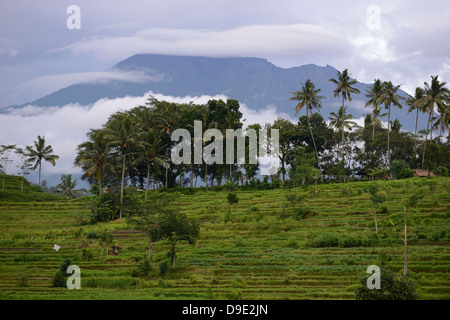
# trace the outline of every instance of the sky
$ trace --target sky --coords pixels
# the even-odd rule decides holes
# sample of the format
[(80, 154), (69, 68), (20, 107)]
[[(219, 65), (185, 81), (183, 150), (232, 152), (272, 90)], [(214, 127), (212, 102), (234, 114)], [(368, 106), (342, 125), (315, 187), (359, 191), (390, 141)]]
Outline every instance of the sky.
[[(275, 65), (285, 68), (313, 63), (321, 66), (330, 65), (340, 70), (348, 68), (353, 77), (370, 84), (375, 78), (392, 81), (410, 94), (433, 75), (438, 75), (441, 80), (450, 82), (450, 43), (447, 39), (450, 29), (450, 3), (446, 0), (417, 1), (413, 0), (365, 1), (231, 0), (104, 1), (66, 0), (1, 0), (0, 5), (0, 108), (29, 102), (74, 83), (118, 79), (138, 82), (141, 75), (135, 74), (104, 72), (122, 60), (136, 53), (150, 53), (220, 57), (248, 56), (266, 58)], [(37, 135), (43, 135), (61, 157), (56, 167), (42, 169), (57, 173), (75, 173), (80, 171), (72, 166), (76, 145), (82, 142), (89, 128), (100, 127), (110, 113), (116, 110), (131, 108), (144, 101), (144, 97), (125, 97), (118, 99), (97, 101), (93, 106), (66, 105), (61, 108), (37, 108), (30, 106), (13, 114), (0, 115), (0, 144), (31, 144)], [(280, 115), (273, 106), (267, 106), (262, 113), (245, 106), (244, 118), (257, 117), (263, 121)], [(197, 102), (211, 97), (187, 97)], [(75, 4), (79, 9), (79, 16), (70, 8)], [(165, 97), (169, 99), (183, 101), (184, 97)]]

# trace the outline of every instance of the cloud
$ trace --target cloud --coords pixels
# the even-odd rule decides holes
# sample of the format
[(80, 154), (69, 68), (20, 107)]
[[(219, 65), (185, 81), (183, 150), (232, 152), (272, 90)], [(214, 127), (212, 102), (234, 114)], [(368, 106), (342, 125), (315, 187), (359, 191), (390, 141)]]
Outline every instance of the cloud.
[(180, 29), (158, 28), (146, 29), (128, 37), (101, 37), (97, 36), (86, 38), (57, 50), (61, 52), (69, 52), (74, 55), (88, 54), (98, 58), (114, 61), (124, 59), (134, 54), (139, 53), (174, 54), (179, 55), (201, 55), (214, 57), (235, 56), (252, 56), (263, 57), (280, 62), (293, 59), (297, 61), (304, 59), (326, 62), (323, 58), (331, 51), (334, 55), (343, 57), (350, 49), (344, 36), (335, 31), (321, 26), (309, 24), (292, 24), (290, 25), (253, 25), (230, 29), (221, 30), (211, 29)]
[(99, 72), (83, 72), (59, 74), (48, 75), (32, 79), (22, 83), (15, 87), (14, 89), (22, 92), (25, 91), (29, 93), (33, 93), (36, 96), (42, 96), (48, 94), (57, 90), (74, 84), (85, 83), (103, 83), (115, 80), (136, 83), (153, 82), (164, 81), (164, 75), (152, 75), (142, 72), (117, 70), (113, 69), (109, 71)]
[[(55, 167), (46, 164), (42, 167), (43, 175), (56, 174), (80, 174), (82, 169), (72, 166), (76, 155), (76, 149), (79, 144), (86, 140), (86, 135), (91, 128), (100, 128), (112, 113), (128, 110), (139, 105), (143, 105), (147, 102), (147, 98), (152, 95), (159, 100), (164, 100), (179, 103), (187, 103), (192, 102), (204, 105), (209, 99), (221, 99), (226, 100), (227, 96), (222, 94), (214, 96), (205, 95), (196, 97), (189, 96), (179, 97), (167, 96), (160, 94), (156, 94), (150, 91), (144, 95), (135, 97), (129, 96), (113, 99), (100, 99), (91, 106), (85, 106), (77, 104), (69, 104), (62, 107), (40, 107), (29, 105), (22, 108), (12, 108), (6, 113), (0, 115), (0, 144), (15, 144), (22, 147), (33, 144), (38, 135), (45, 136), (46, 143), (52, 146), (55, 154), (61, 156)], [(254, 110), (245, 105), (240, 105), (243, 113), (243, 118), (248, 120), (247, 124), (273, 122), (273, 120), (280, 116), (287, 118), (287, 115), (278, 113), (274, 105), (261, 110)], [(13, 165), (8, 172), (16, 172), (16, 170), (12, 171)]]
[(4, 38), (0, 38), (0, 57), (4, 58), (5, 57), (10, 59), (15, 57), (20, 51), (19, 52), (18, 46), (16, 42), (9, 39)]

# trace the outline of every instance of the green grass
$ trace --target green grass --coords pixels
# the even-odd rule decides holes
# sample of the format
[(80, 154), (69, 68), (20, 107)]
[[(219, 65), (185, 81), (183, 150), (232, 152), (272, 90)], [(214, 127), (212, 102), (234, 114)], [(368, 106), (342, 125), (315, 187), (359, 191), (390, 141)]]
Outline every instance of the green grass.
[[(359, 191), (366, 182), (320, 185), (318, 197), (313, 199), (309, 190), (297, 189), (296, 193), (307, 195), (303, 204), (315, 213), (303, 219), (295, 219), (293, 208), (289, 206), (285, 209), (285, 218), (281, 215), (284, 196), (290, 190), (250, 191), (238, 191), (239, 203), (233, 206), (231, 216), (227, 199), (228, 192), (211, 192), (200, 191), (192, 195), (179, 194), (171, 205), (201, 223), (200, 237), (195, 247), (181, 242), (178, 247), (178, 262), (175, 270), (169, 270), (163, 277), (159, 273), (159, 264), (167, 260), (168, 242), (154, 243), (151, 270), (147, 277), (136, 277), (135, 274), (147, 252), (145, 237), (127, 226), (124, 219), (96, 225), (78, 227), (72, 212), (84, 210), (80, 201), (55, 197), (50, 199), (29, 187), (29, 199), (11, 195), (0, 199), (0, 299), (354, 299), (354, 292), (369, 265), (383, 263), (399, 274), (403, 268), (403, 203), (410, 194), (418, 192), (424, 195), (417, 208), (408, 213), (408, 275), (417, 282), (419, 299), (450, 299), (450, 230), (448, 220), (450, 216), (450, 178), (412, 179), (398, 181), (378, 181), (389, 198), (377, 212), (379, 233), (375, 235), (375, 228), (369, 196)], [(81, 268), (81, 290), (51, 287), (51, 279), (66, 257)], [(75, 239), (74, 231), (82, 227), (84, 234), (111, 230), (115, 237), (114, 243), (124, 248), (119, 256), (107, 256), (97, 239)], [(52, 249), (55, 243), (62, 248), (57, 252)], [(16, 177), (11, 180), (9, 186), (17, 185)], [(259, 212), (252, 211), (251, 206), (259, 206)]]
[[(21, 177), (17, 176), (8, 175), (0, 174), (0, 203), (9, 203), (34, 202), (32, 201), (39, 202), (53, 200), (63, 199), (62, 197), (44, 193), (39, 190), (39, 187), (35, 186), (31, 186), (29, 182)], [(23, 179), (23, 191), (22, 188), (22, 181)]]

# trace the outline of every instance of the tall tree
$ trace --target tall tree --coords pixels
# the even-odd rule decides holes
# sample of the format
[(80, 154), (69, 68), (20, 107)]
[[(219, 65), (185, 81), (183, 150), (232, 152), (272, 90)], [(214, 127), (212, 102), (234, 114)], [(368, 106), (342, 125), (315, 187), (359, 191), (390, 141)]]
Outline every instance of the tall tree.
[[(171, 103), (164, 101), (159, 101), (155, 99), (149, 103), (152, 103), (155, 107), (155, 120), (160, 131), (166, 133), (169, 137), (173, 131), (175, 124), (179, 118), (180, 114), (180, 105), (175, 103)], [(168, 186), (168, 182), (169, 166), (166, 166), (165, 183), (166, 189)], [(169, 159), (171, 150), (170, 146), (171, 142), (169, 142), (169, 146), (167, 149), (167, 156)]]
[[(450, 89), (445, 88), (446, 82), (441, 82), (438, 80), (438, 76), (431, 76), (431, 84), (426, 83), (425, 81), (424, 96), (416, 102), (419, 105), (424, 105), (429, 114), (429, 117), (427, 125), (427, 129), (424, 146), (423, 152), (422, 163), (422, 170), (424, 167), (425, 155), (426, 151), (426, 147), (428, 136), (428, 132), (430, 129), (431, 122), (434, 111), (434, 106), (436, 105), (440, 108), (445, 109), (450, 102)], [(430, 133), (430, 143), (432, 140), (432, 130)]]
[(21, 192), (23, 193), (24, 182), (25, 180), (25, 176), (30, 174), (30, 170), (31, 170), (33, 166), (32, 165), (27, 158), (27, 156), (26, 151), (21, 148), (17, 148), (16, 147), (15, 152), (19, 157), (19, 161), (20, 161), (19, 165), (15, 166), (19, 169), (20, 169), (20, 173), (18, 173), (22, 176), (21, 183)]
[(409, 107), (408, 114), (412, 112), (414, 110), (416, 110), (415, 134), (415, 141), (414, 145), (415, 151), (417, 148), (417, 131), (418, 125), (419, 111), (424, 112), (425, 112), (426, 106), (423, 104), (419, 104), (418, 101), (419, 101), (423, 98), (424, 94), (424, 90), (422, 88), (418, 87), (415, 89), (415, 93), (414, 97), (410, 96), (408, 98), (406, 101), (406, 105), (410, 106)]
[(159, 167), (163, 166), (164, 167), (168, 166), (164, 152), (161, 136), (155, 130), (151, 129), (146, 132), (144, 132), (142, 136), (139, 144), (142, 149), (143, 153), (137, 160), (139, 162), (143, 160), (146, 162), (147, 166), (146, 191), (145, 196), (145, 200), (147, 200), (148, 194), (149, 185), (150, 177), (150, 169), (152, 166), (155, 168), (155, 172), (159, 174)]
[(285, 171), (286, 173), (285, 167), (288, 154), (293, 146), (293, 142), (292, 135), (296, 130), (296, 126), (288, 120), (280, 118), (276, 119), (273, 124), (267, 128), (269, 129), (279, 129), (279, 157), (281, 164), (282, 182), (284, 186), (285, 183)]
[(375, 127), (382, 123), (379, 121), (379, 117), (382, 117), (387, 114), (380, 115), (379, 105), (378, 100), (382, 93), (383, 86), (381, 80), (379, 79), (375, 79), (373, 85), (367, 89), (366, 88), (366, 92), (365, 97), (369, 99), (366, 104), (365, 107), (373, 106), (372, 127), (372, 140), (374, 139), (375, 131)]
[(9, 159), (10, 153), (15, 149), (16, 145), (1, 145), (0, 148), (0, 155), (2, 156), (0, 159), (0, 161), (2, 164), (3, 169), (4, 173), (3, 178), (3, 182), (2, 191), (6, 190), (5, 189), (5, 184), (6, 170), (8, 162), (9, 162), (13, 161)]
[(103, 194), (103, 182), (106, 171), (113, 172), (114, 168), (110, 162), (112, 157), (109, 143), (105, 138), (105, 130), (92, 130), (86, 135), (89, 137), (89, 141), (84, 142), (77, 147), (77, 155), (73, 164), (82, 168), (86, 172), (82, 175), (82, 179), (89, 177), (93, 178), (97, 181), (99, 188), (99, 197), (101, 198)]
[(55, 167), (56, 161), (60, 158), (58, 155), (54, 155), (52, 146), (48, 145), (47, 147), (45, 144), (45, 137), (37, 136), (38, 140), (34, 142), (34, 146), (27, 146), (26, 149), (28, 158), (30, 162), (35, 162), (33, 169), (34, 170), (39, 166), (39, 187), (41, 187), (41, 170), (42, 160), (46, 161), (50, 163)]
[(319, 95), (322, 89), (315, 89), (315, 86), (311, 80), (308, 78), (305, 84), (301, 83), (301, 90), (297, 91), (291, 92), (294, 96), (289, 99), (299, 101), (296, 107), (296, 111), (295, 116), (305, 106), (307, 117), (308, 125), (313, 143), (316, 155), (319, 168), (321, 167), (319, 156), (310, 123), (310, 119), (312, 115), (312, 108), (321, 109), (321, 99), (325, 97)]
[(385, 108), (388, 109), (388, 138), (387, 155), (388, 167), (390, 168), (391, 164), (390, 149), (390, 124), (391, 106), (393, 105), (401, 109), (402, 107), (399, 101), (405, 98), (397, 94), (397, 92), (401, 85), (394, 86), (391, 81), (387, 82), (383, 82), (382, 92), (377, 101), (377, 104), (384, 104)]
[(342, 106), (341, 106), (337, 114), (333, 112), (330, 113), (331, 117), (329, 117), (330, 122), (329, 126), (338, 130), (341, 134), (341, 154), (342, 160), (345, 164), (344, 153), (344, 142), (345, 144), (344, 135), (345, 129), (348, 129), (350, 132), (356, 125), (357, 127), (357, 123), (350, 120), (354, 119), (353, 115), (349, 114), (346, 114), (346, 108)]
[(138, 129), (131, 116), (125, 113), (117, 113), (111, 117), (106, 125), (105, 130), (106, 134), (105, 137), (109, 142), (113, 146), (118, 148), (122, 157), (122, 171), (121, 180), (120, 203), (120, 213), (119, 217), (122, 218), (123, 208), (123, 195), (125, 179), (125, 170), (126, 158), (129, 153), (132, 144), (136, 142)]
[(351, 94), (359, 94), (360, 92), (357, 88), (351, 87), (357, 83), (356, 79), (351, 80), (350, 78), (350, 74), (348, 73), (348, 69), (345, 69), (342, 73), (338, 71), (337, 75), (337, 79), (329, 79), (329, 81), (334, 83), (335, 85), (336, 83), (336, 88), (334, 91), (334, 97), (339, 97), (340, 94), (342, 97), (342, 107), (344, 107), (345, 100), (352, 101)]
[(58, 191), (69, 199), (73, 197), (74, 195), (75, 188), (77, 184), (77, 179), (73, 180), (72, 181), (72, 176), (71, 174), (65, 175), (67, 174), (63, 174), (61, 177), (61, 183), (56, 186), (56, 187)]

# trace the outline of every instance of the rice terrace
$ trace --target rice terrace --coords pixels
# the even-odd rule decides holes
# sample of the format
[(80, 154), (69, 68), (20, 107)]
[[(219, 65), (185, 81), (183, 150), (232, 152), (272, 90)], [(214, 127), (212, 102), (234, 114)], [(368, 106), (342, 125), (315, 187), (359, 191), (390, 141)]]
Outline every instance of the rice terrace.
[[(0, 291), (0, 307), (11, 306), (12, 315), (25, 310), (46, 316), (95, 309), (115, 313), (121, 310), (140, 315), (136, 308), (139, 303), (145, 316), (162, 313), (165, 318), (235, 317), (289, 318), (308, 315), (306, 303), (316, 315), (339, 314), (363, 316), (388, 314), (378, 301), (409, 300), (400, 312), (422, 308), (420, 300), (450, 300), (450, 45), (450, 2), (442, 0), (378, 1), (285, 0), (269, 1), (132, 1), (74, 1), (0, 1)], [(52, 307), (70, 302), (62, 313)], [(96, 301), (92, 308), (78, 305)], [(102, 299), (113, 305), (99, 307)], [(358, 303), (364, 312), (354, 312)], [(368, 306), (366, 300), (379, 300)]]
[[(77, 222), (77, 214), (86, 210), (79, 199), (69, 200), (59, 197), (47, 197), (26, 184), (23, 196), (30, 197), (24, 201), (13, 197), (12, 193), (20, 193), (20, 178), (6, 176), (6, 189), (11, 191), (1, 198), (0, 283), (1, 299), (352, 299), (369, 264), (384, 264), (395, 271), (403, 270), (403, 206), (405, 195), (413, 190), (425, 195), (408, 217), (408, 276), (416, 281), (418, 297), (424, 299), (448, 299), (450, 295), (448, 214), (450, 206), (449, 178), (420, 179), (414, 178), (398, 181), (378, 181), (390, 197), (378, 214), (379, 234), (375, 233), (371, 202), (368, 195), (361, 191), (364, 186), (373, 182), (319, 185), (316, 198), (308, 190), (296, 189), (255, 190), (239, 192), (239, 202), (228, 212), (227, 191), (198, 191), (192, 194), (177, 191), (171, 194), (171, 205), (200, 222), (201, 233), (194, 248), (185, 243), (179, 245), (177, 268), (161, 276), (159, 265), (167, 260), (168, 242), (155, 242), (147, 276), (138, 276), (146, 257), (147, 245), (144, 234), (129, 228), (124, 219), (80, 227)], [(81, 268), (81, 290), (52, 287), (52, 279), (66, 258)], [(315, 213), (305, 219), (297, 219), (291, 205), (286, 205), (284, 198), (287, 193), (305, 196), (303, 204)], [(99, 239), (105, 230), (113, 235), (113, 244), (123, 248), (118, 256), (107, 255)], [(55, 243), (62, 247), (58, 252), (53, 249)]]

